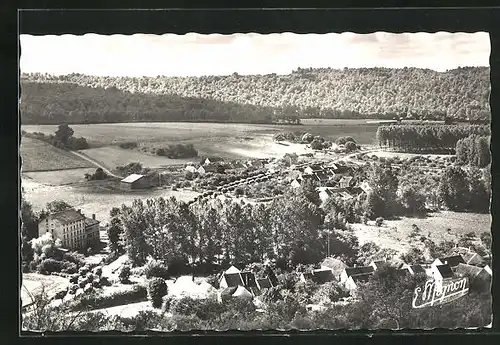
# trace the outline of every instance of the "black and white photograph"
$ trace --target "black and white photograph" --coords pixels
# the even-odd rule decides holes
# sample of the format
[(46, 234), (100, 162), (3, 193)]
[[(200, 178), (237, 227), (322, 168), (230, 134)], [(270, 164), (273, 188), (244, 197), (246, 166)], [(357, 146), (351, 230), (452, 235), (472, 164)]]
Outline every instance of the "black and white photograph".
[(492, 327), (491, 178), (490, 37), (487, 32), (342, 33), (300, 34), (290, 32), (215, 34), (100, 34), (89, 32), (83, 35), (20, 35), (20, 79), (21, 241), (20, 304), (22, 330), (35, 332), (176, 331), (336, 330), (473, 329)]

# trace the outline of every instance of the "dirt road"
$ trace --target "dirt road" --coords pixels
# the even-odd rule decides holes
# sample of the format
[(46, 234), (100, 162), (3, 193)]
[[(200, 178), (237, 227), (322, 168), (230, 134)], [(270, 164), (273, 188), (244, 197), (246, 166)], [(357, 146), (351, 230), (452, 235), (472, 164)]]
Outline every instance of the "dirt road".
[(124, 177), (115, 174), (112, 172), (107, 168), (97, 161), (80, 152), (74, 151), (70, 151), (74, 154), (87, 161), (96, 166), (100, 168), (108, 175), (113, 177), (122, 179)]

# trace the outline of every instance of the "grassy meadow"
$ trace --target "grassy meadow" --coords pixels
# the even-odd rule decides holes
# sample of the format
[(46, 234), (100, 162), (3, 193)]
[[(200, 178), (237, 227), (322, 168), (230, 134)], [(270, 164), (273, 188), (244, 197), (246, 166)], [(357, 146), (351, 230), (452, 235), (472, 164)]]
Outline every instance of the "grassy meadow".
[(43, 171), (49, 171), (66, 169), (89, 168), (93, 166), (90, 163), (70, 153), (55, 147), (42, 141), (35, 139), (23, 137), (21, 141), (20, 153), (22, 161), (22, 172)]
[[(412, 225), (415, 224), (421, 229), (422, 235), (427, 236), (430, 234), (430, 239), (437, 243), (446, 240), (456, 240), (458, 236), (471, 232), (475, 232), (478, 236), (483, 232), (491, 232), (491, 214), (468, 213), (445, 211), (439, 212), (430, 213), (425, 217), (402, 217), (396, 220), (385, 220), (382, 226), (378, 227), (370, 223), (366, 225), (362, 224), (352, 224), (356, 234), (361, 244), (371, 241), (382, 247), (390, 248), (404, 253), (409, 247), (409, 236), (412, 230)], [(447, 229), (451, 229), (448, 233)]]

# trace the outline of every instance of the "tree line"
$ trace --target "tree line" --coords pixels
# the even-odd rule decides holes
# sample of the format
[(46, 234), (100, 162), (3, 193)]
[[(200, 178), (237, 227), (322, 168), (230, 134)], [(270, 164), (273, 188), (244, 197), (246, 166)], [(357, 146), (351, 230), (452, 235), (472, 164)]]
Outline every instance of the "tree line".
[(457, 119), (477, 119), (488, 120), (491, 116), (489, 106), (489, 68), (461, 68), (445, 72), (438, 72), (416, 68), (402, 69), (372, 68), (368, 69), (300, 69), (288, 75), (211, 76), (195, 77), (102, 77), (73, 74), (62, 76), (55, 76), (44, 74), (23, 74), (21, 78), (23, 97), (21, 108), (24, 123), (52, 124), (63, 119), (81, 123), (140, 121), (200, 121), (269, 123), (273, 122), (300, 123), (299, 118), (377, 118), (390, 119), (397, 117), (436, 119), (452, 118)]
[(458, 163), (465, 164), (475, 166), (482, 168), (486, 167), (490, 163), (491, 159), (490, 148), (490, 136), (481, 136), (474, 134), (465, 138), (459, 139), (457, 142), (455, 151)]
[(488, 125), (449, 125), (407, 124), (405, 125), (387, 125), (379, 126), (376, 135), (379, 145), (405, 152), (425, 153), (436, 152), (454, 152), (458, 141), (471, 135), (488, 136), (492, 134)]

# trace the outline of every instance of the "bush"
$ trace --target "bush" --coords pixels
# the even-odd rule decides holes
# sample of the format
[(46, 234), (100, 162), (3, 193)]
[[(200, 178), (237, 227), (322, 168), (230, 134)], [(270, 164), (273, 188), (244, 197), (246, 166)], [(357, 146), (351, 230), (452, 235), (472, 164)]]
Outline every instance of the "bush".
[(383, 217), (379, 217), (377, 218), (376, 218), (375, 222), (376, 226), (380, 227), (383, 223), (384, 222), (384, 218)]
[(119, 146), (120, 148), (125, 149), (130, 149), (137, 148), (138, 145), (137, 142), (123, 142), (125, 143), (120, 143)]
[(147, 300), (147, 290), (144, 286), (138, 284), (131, 287), (133, 288), (123, 291), (119, 291), (114, 293), (110, 295), (104, 295), (101, 293), (96, 291), (90, 294), (82, 295), (77, 303), (72, 307), (75, 309), (80, 309), (83, 307), (88, 307), (94, 309), (108, 308), (110, 307), (133, 303)]
[(170, 277), (175, 276), (173, 277), (178, 276), (185, 274), (189, 274), (190, 273), (190, 269), (189, 267), (186, 259), (177, 257), (178, 258), (173, 258), (168, 264), (168, 273)]
[(348, 153), (356, 151), (358, 147), (357, 146), (354, 142), (350, 141), (345, 144), (345, 152)]
[(121, 283), (128, 283), (130, 278), (131, 270), (130, 266), (126, 265), (122, 267), (119, 273), (119, 279)]
[(175, 145), (170, 145), (166, 148), (161, 148), (156, 150), (156, 155), (163, 156), (173, 159), (190, 158), (198, 156), (198, 151), (194, 148), (193, 144), (177, 144)]
[(162, 299), (163, 296), (167, 295), (168, 291), (168, 289), (164, 279), (159, 277), (155, 277), (151, 279), (150, 279), (148, 283), (148, 293), (152, 303), (153, 308), (161, 308), (163, 300)]
[(76, 265), (73, 263), (65, 261), (56, 260), (52, 258), (42, 259), (38, 265), (37, 270), (39, 273), (47, 275), (52, 273), (59, 272), (70, 273), (68, 274), (75, 273), (77, 270)]
[(143, 269), (143, 272), (147, 279), (152, 279), (150, 278), (156, 277), (160, 278), (167, 279), (169, 278), (168, 269), (164, 264), (158, 261), (154, 260), (147, 262)]

